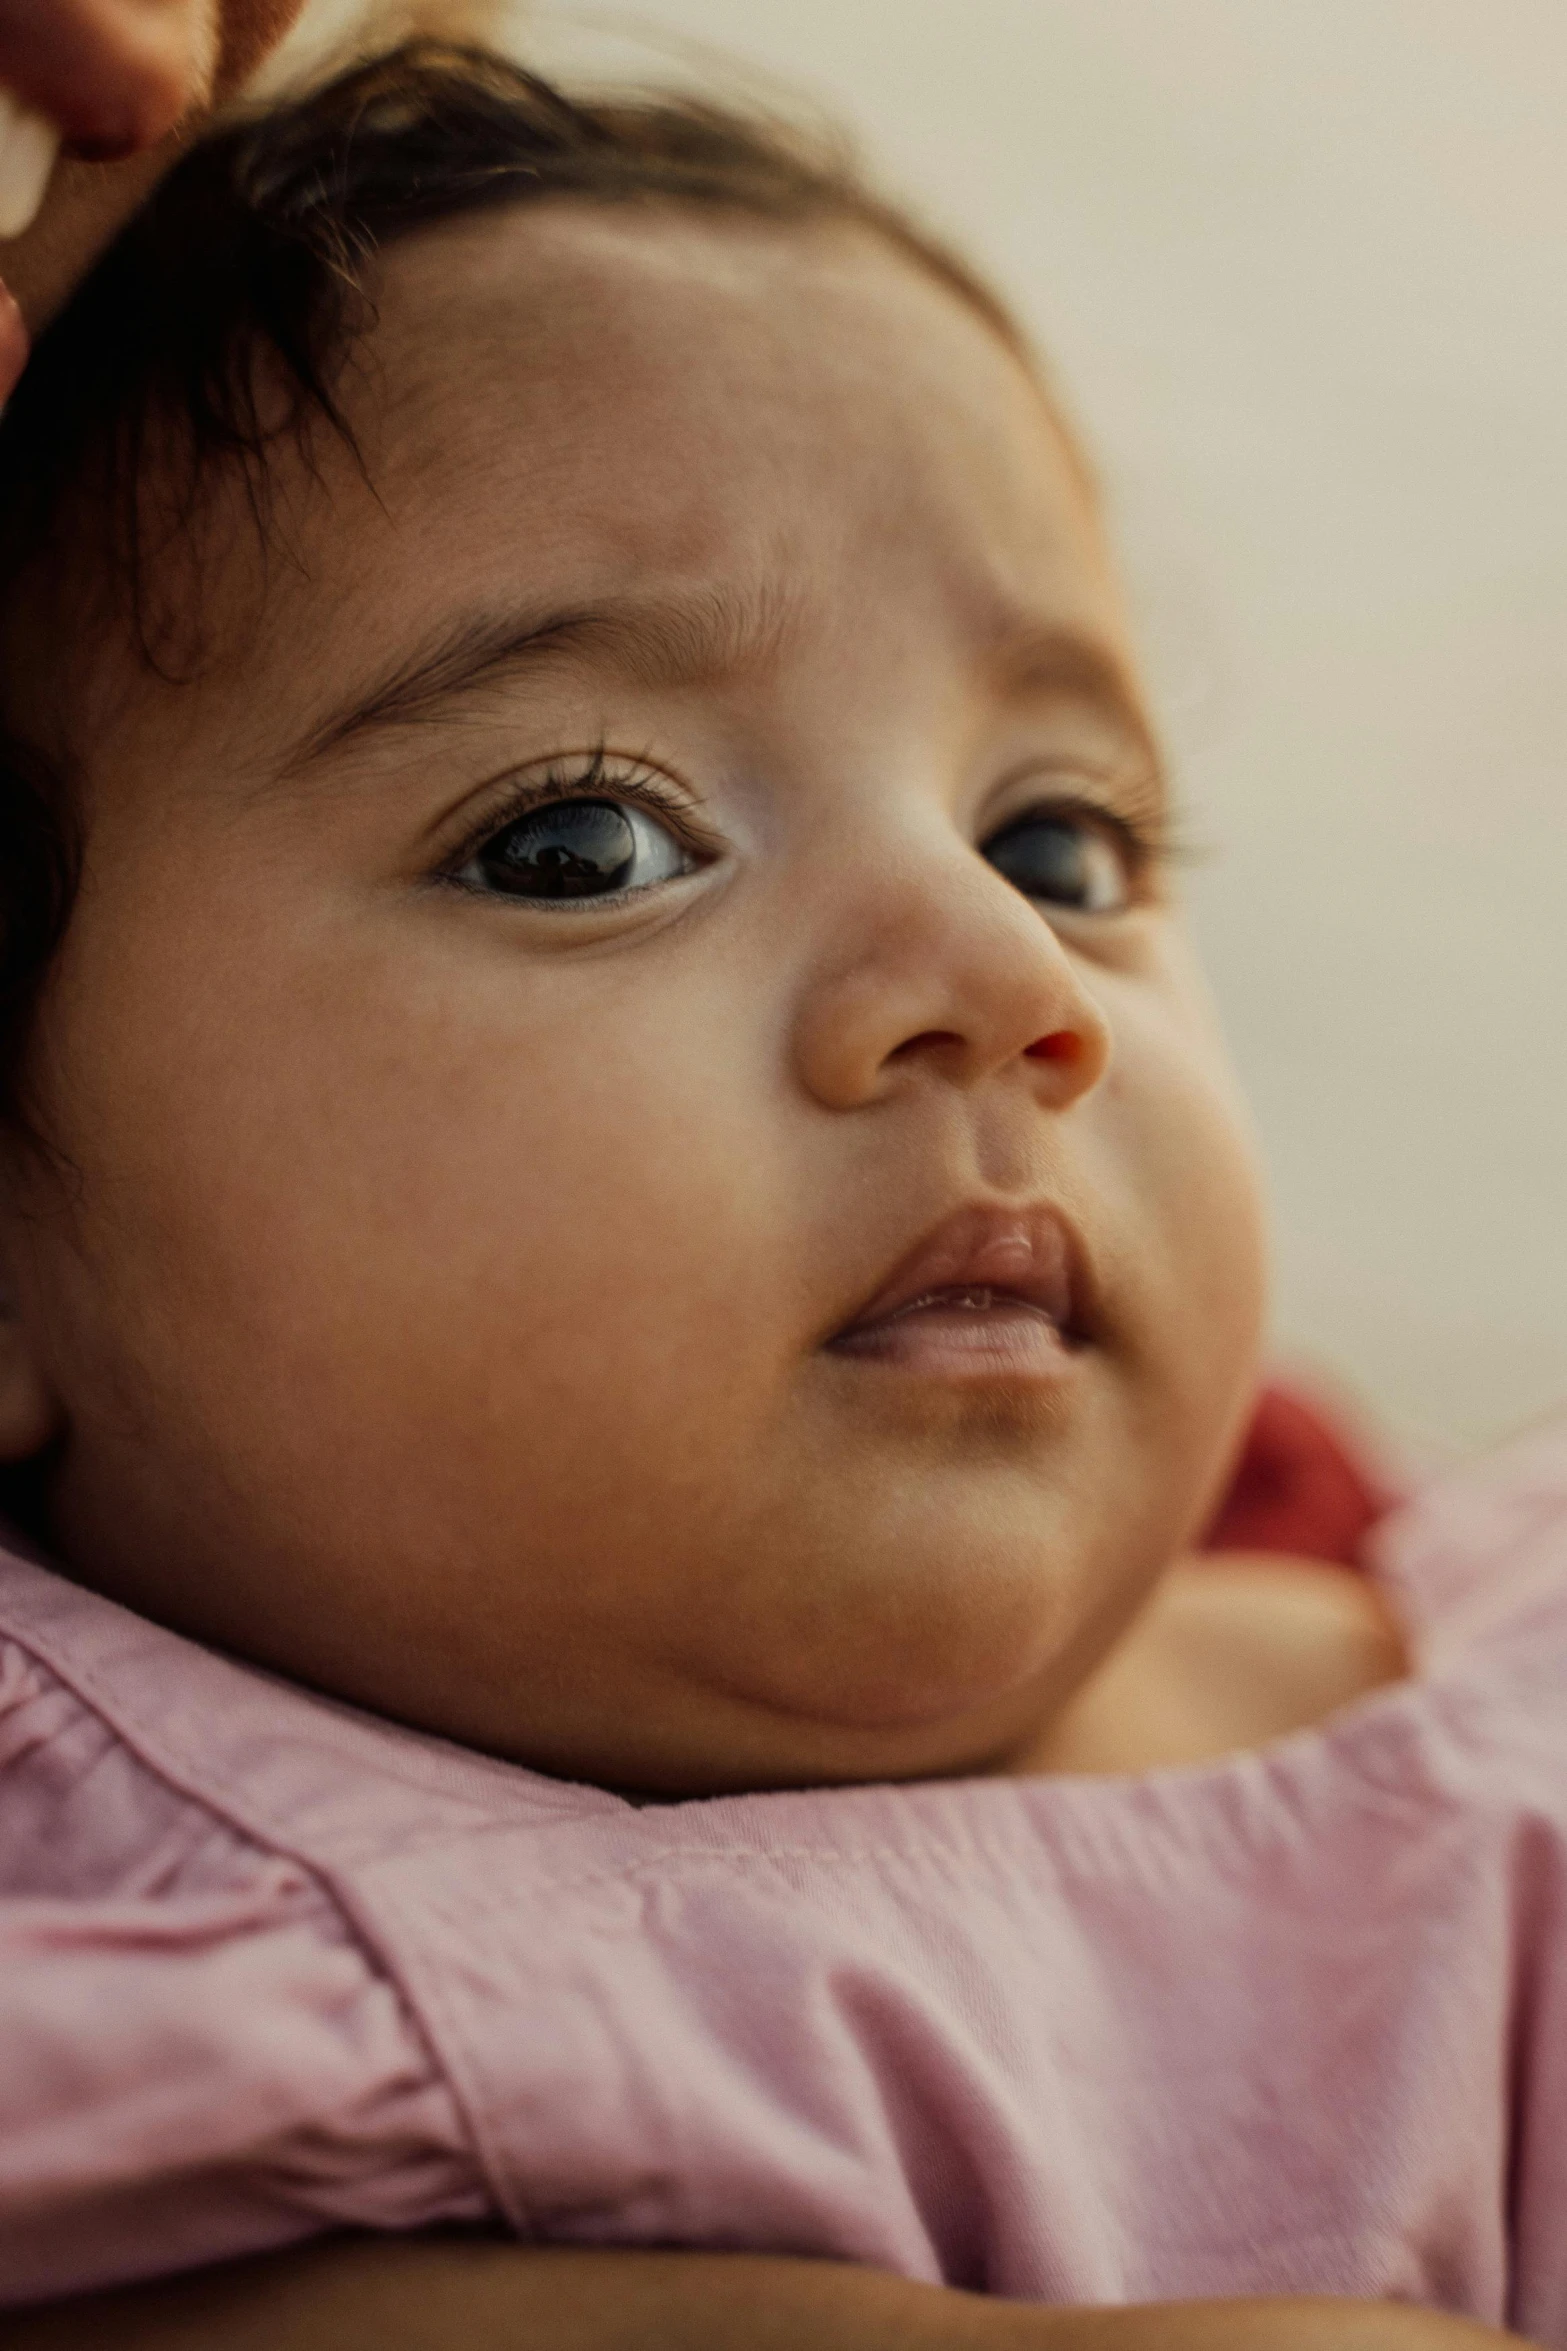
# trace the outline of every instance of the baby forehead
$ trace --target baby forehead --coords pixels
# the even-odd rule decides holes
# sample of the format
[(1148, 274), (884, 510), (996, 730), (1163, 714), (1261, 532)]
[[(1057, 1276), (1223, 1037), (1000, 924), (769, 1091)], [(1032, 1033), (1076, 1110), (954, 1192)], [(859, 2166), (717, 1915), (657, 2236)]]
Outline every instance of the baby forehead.
[(799, 218), (754, 215), (737, 207), (645, 198), (622, 206), (557, 195), (536, 202), (459, 215), (385, 246), (377, 292), (378, 336), (397, 345), (400, 368), (412, 373), (438, 320), (471, 351), (488, 339), (499, 355), (528, 357), (530, 378), (546, 378), (553, 360), (577, 357), (583, 341), (647, 371), (662, 358), (735, 387), (770, 370), (791, 387), (856, 355), (876, 365), (890, 342), (910, 360), (932, 342), (947, 342), (972, 367), (978, 343), (1022, 376), (1016, 351), (921, 260), (864, 220), (829, 216)]
[(1103, 613), (1109, 582), (1096, 513), (1037, 384), (1002, 340), (945, 289), (866, 230), (690, 217), (673, 206), (630, 212), (553, 204), (446, 225), (390, 252), (376, 294), (378, 322), (365, 365), (352, 371), (350, 417), (363, 459), (362, 475), (346, 464), (310, 570), (341, 610), (376, 601), (424, 606), (443, 580), (471, 607), (533, 597), (593, 604), (650, 580), (674, 580), (804, 615), (868, 590), (899, 601), (1038, 602)]
[(234, 481), (204, 548), (201, 608), (220, 654), (203, 692), (179, 691), (186, 719), (207, 733), (243, 709), (257, 759), (284, 761), (380, 694), (418, 698), (460, 670), (495, 683), (539, 675), (537, 652), (656, 688), (728, 685), (800, 646), (840, 642), (852, 618), (860, 662), (988, 661), (994, 648), (1045, 637), (1044, 673), (1061, 675), (1060, 647), (1123, 642), (1096, 514), (1037, 385), (1000, 337), (943, 287), (869, 231), (551, 203), (452, 222), (388, 248), (374, 289), (376, 325), (342, 380), (353, 446), (318, 433), (307, 465), (282, 448), (275, 514), (297, 560), (273, 560)]
[(1037, 381), (991, 328), (923, 268), (860, 224), (766, 222), (661, 204), (619, 211), (555, 201), (442, 225), (391, 250), (376, 295), (379, 319), (351, 415), (368, 448), (377, 492), (395, 511), (438, 508), (449, 523), (526, 510), (536, 523), (606, 528), (623, 541), (642, 529), (667, 550), (670, 532), (711, 526), (718, 511), (785, 505), (796, 516), (814, 491), (844, 520), (880, 505), (886, 519), (926, 523), (945, 500), (995, 530), (1050, 524), (1057, 534), (1084, 521), (1082, 485)]

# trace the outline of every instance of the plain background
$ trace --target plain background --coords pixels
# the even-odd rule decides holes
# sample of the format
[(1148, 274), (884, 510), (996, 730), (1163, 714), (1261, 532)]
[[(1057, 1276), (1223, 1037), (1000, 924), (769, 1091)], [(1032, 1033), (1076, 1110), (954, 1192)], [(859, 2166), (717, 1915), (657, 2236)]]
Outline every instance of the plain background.
[[(544, 64), (712, 81), (767, 95), (767, 76), (849, 122), (873, 165), (993, 273), (1045, 348), (1099, 458), (1191, 836), (1209, 852), (1188, 878), (1192, 914), (1264, 1140), (1275, 1192), (1278, 1351), (1365, 1406), (1413, 1456), (1441, 1456), (1503, 1433), (1567, 1399), (1567, 318), (1567, 10), (1554, 0), (774, 0), (659, 0), (643, 10), (534, 9), (523, 37)], [(315, 0), (315, 24), (356, 0)]]

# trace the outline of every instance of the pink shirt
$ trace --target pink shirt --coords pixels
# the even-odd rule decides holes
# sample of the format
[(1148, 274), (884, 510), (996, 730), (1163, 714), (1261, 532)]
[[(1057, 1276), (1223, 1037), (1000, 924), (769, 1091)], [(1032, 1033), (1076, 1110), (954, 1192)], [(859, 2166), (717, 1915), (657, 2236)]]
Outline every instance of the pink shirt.
[(354, 2224), (389, 2229), (493, 2217), (527, 2239), (824, 2253), (1018, 2297), (1107, 2301), (1296, 2289), (1421, 2298), (1567, 2345), (1567, 1429), (1437, 1486), (1387, 1524), (1378, 1552), (1416, 1641), (1419, 1675), (1265, 1751), (1131, 1780), (994, 1780), (721, 1799), (639, 1809), (403, 1731), (216, 1656), (18, 1559), (0, 1565), (0, 2300), (51, 2296)]

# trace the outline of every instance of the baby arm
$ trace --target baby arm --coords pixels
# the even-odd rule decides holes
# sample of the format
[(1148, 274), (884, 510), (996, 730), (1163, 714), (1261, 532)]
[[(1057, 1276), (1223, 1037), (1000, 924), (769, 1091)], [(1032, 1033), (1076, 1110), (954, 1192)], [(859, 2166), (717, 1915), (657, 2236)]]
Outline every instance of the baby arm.
[(1046, 2308), (935, 2288), (845, 2264), (744, 2255), (536, 2250), (487, 2241), (343, 2239), (17, 2316), (6, 2331), (7, 2351), (205, 2351), (218, 2341), (229, 2351), (572, 2351), (857, 2351), (1472, 2351), (1522, 2340), (1411, 2306), (1310, 2298), (1233, 2301), (1083, 2310)]

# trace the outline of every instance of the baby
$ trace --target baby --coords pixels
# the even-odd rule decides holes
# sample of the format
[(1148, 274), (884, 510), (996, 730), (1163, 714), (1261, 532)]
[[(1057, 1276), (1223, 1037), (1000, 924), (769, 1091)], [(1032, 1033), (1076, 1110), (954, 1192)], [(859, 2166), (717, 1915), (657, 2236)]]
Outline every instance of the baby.
[(1257, 1378), (1263, 1251), (1253, 1150), (1171, 896), (1167, 803), (1087, 468), (1014, 322), (971, 272), (826, 155), (697, 102), (578, 106), (495, 59), (421, 48), (194, 149), (44, 340), (0, 431), (8, 929), (0, 1443), (35, 1554), (3, 1562), (0, 2285), (12, 2303), (85, 2293), (325, 2234), (474, 2225), (524, 2238), (364, 2240), (16, 2325), (18, 2342), (262, 2342), (1423, 2346), (1482, 2337), (1442, 2309), (1567, 2345), (1567, 1987), (1556, 1929), (1567, 1827), (1567, 1456), (1544, 1438), (1393, 1521), (1374, 1582), (1322, 1564), (1184, 1558), (1224, 1482)]

